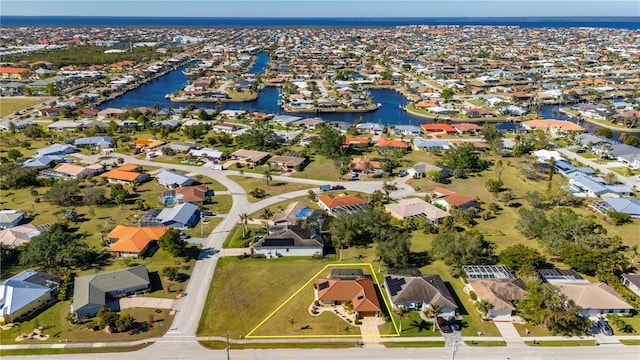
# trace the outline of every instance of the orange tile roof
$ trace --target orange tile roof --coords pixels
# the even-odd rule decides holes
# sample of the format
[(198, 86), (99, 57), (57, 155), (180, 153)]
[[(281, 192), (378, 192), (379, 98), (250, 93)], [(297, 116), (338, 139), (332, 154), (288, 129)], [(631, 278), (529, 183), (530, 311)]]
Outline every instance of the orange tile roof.
[(365, 138), (359, 137), (346, 137), (343, 144), (347, 146), (354, 144), (368, 144), (369, 142), (369, 138), (363, 137)]
[(199, 185), (195, 186), (179, 187), (175, 189), (176, 194), (182, 194), (184, 198), (184, 202), (200, 202), (205, 200), (205, 196), (207, 189), (205, 185)]
[(444, 195), (450, 195), (456, 193), (453, 191), (445, 188), (439, 187), (435, 187), (433, 190), (434, 193)]
[(109, 233), (106, 237), (110, 239), (119, 239), (109, 247), (109, 251), (114, 252), (127, 252), (138, 253), (145, 249), (151, 241), (157, 241), (169, 229), (166, 227), (140, 227), (119, 225)]
[(424, 100), (421, 101), (415, 104), (415, 107), (418, 108), (426, 108), (439, 106), (437, 104)]
[(450, 125), (446, 124), (422, 124), (421, 127), (424, 131), (439, 131), (452, 132), (456, 132), (456, 129), (454, 128)]
[(0, 67), (0, 73), (12, 73), (17, 74), (22, 73), (28, 70), (29, 69), (23, 68), (5, 67)]
[(403, 148), (407, 148), (408, 147), (407, 143), (404, 142), (399, 140), (392, 139), (380, 138), (377, 143), (376, 146), (381, 147), (389, 146), (390, 147)]
[(138, 170), (139, 169), (137, 165), (133, 164), (127, 164), (113, 170), (125, 171), (134, 172)]
[(116, 170), (112, 170), (104, 173), (100, 175), (102, 177), (125, 181), (134, 181), (142, 173), (128, 171), (124, 171), (118, 170), (116, 168)]
[(335, 208), (343, 206), (352, 205), (366, 204), (369, 202), (363, 198), (359, 195), (343, 195), (337, 196), (333, 194), (328, 194), (326, 195), (322, 195), (318, 196), (318, 201), (320, 201), (324, 204), (329, 208)]
[(583, 127), (568, 121), (561, 120), (547, 119), (540, 119), (538, 120), (531, 120), (522, 122), (522, 125), (533, 129), (536, 128), (546, 129), (549, 128), (559, 128), (563, 130), (570, 131), (582, 131), (586, 130)]
[(143, 139), (138, 139), (131, 142), (131, 143), (137, 146), (148, 148), (153, 148), (164, 144), (164, 142), (159, 140)]
[(55, 168), (54, 170), (61, 173), (77, 176), (85, 170), (85, 167), (80, 166), (74, 164), (64, 163)]
[(469, 203), (469, 202), (474, 201), (473, 197), (457, 193), (456, 193), (445, 196), (443, 200), (447, 202), (449, 205), (454, 206), (458, 206)]
[[(315, 280), (318, 287), (318, 299), (322, 301), (342, 301), (351, 300), (354, 311), (363, 312), (379, 311), (381, 310), (373, 284), (370, 279), (343, 280), (339, 279), (331, 279), (319, 278)], [(329, 286), (320, 290), (320, 284), (327, 282)]]

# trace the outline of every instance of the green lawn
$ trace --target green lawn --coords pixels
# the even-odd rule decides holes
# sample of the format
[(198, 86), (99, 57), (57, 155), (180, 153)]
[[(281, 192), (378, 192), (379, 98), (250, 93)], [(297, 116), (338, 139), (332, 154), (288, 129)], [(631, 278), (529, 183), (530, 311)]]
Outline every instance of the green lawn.
[(183, 232), (190, 236), (199, 238), (203, 237), (207, 237), (224, 218), (218, 217), (208, 217), (207, 219), (208, 224), (206, 224), (201, 220), (192, 228), (183, 230)]
[[(295, 183), (291, 183), (275, 181), (272, 180), (268, 186), (266, 180), (261, 178), (254, 178), (231, 175), (227, 177), (238, 183), (248, 193), (257, 188), (265, 190), (267, 194), (267, 197), (279, 195), (295, 191), (307, 189), (315, 188), (318, 187), (314, 185)], [(257, 199), (252, 196), (248, 196), (250, 202), (256, 202), (262, 199)]]
[(465, 341), (465, 342), (468, 346), (477, 347), (497, 347), (506, 346), (506, 342), (504, 341)]
[(445, 347), (445, 341), (424, 341), (422, 342), (384, 342), (383, 345), (388, 348), (426, 348)]
[(44, 102), (48, 102), (55, 98), (51, 97), (0, 97), (0, 118), (13, 113), (16, 111), (21, 111), (25, 109)]
[(225, 214), (229, 212), (232, 206), (232, 195), (223, 194), (221, 195), (214, 195), (212, 199), (212, 204), (207, 206), (210, 210), (216, 213), (221, 214)]
[[(407, 337), (432, 336), (437, 337), (442, 336), (437, 326), (435, 326), (435, 330), (434, 332), (433, 322), (423, 320), (420, 316), (417, 311), (410, 311), (402, 321), (402, 331), (400, 331), (400, 336)], [(399, 315), (395, 313), (393, 315), (395, 320), (398, 325), (400, 321)], [(399, 330), (400, 328), (399, 324), (398, 326)]]
[(331, 181), (341, 181), (339, 171), (334, 164), (333, 159), (329, 159), (320, 155), (315, 155), (311, 157), (311, 162), (305, 167), (303, 171), (298, 172), (298, 171), (293, 172), (290, 176), (296, 178), (301, 178)]
[[(58, 343), (67, 339), (73, 342), (93, 342), (97, 341), (104, 342), (131, 341), (160, 336), (168, 329), (173, 317), (168, 314), (168, 310), (161, 310), (160, 314), (153, 309), (139, 308), (124, 310), (120, 314), (131, 314), (139, 322), (148, 321), (151, 314), (153, 315), (153, 326), (150, 331), (132, 335), (125, 333), (116, 333), (110, 334), (103, 331), (95, 331), (86, 329), (86, 325), (72, 325), (65, 318), (69, 311), (71, 302), (63, 301), (55, 304), (51, 307), (39, 313), (35, 317), (8, 330), (0, 330), (2, 344), (25, 344)], [(39, 326), (44, 327), (43, 333), (49, 335), (49, 339), (43, 341), (32, 339), (16, 342), (15, 338), (21, 334), (29, 333)]]
[[(517, 323), (513, 323), (515, 328), (522, 337), (535, 337), (550, 336), (554, 336), (545, 326), (541, 325), (523, 324)], [(528, 329), (529, 333), (526, 333)]]
[(640, 346), (640, 339), (633, 339), (631, 340), (619, 340), (620, 342), (621, 343), (628, 346)]
[(38, 355), (70, 354), (81, 354), (104, 353), (109, 353), (130, 352), (142, 350), (151, 344), (144, 344), (142, 345), (137, 345), (121, 347), (104, 347), (94, 348), (90, 347), (80, 348), (64, 348), (62, 349), (58, 348), (54, 349), (50, 348), (21, 349), (9, 350), (0, 350), (0, 357), (5, 356)]
[[(233, 354), (233, 350), (256, 349), (286, 349), (290, 348), (295, 349), (314, 349), (327, 348), (331, 349), (338, 348), (348, 348), (357, 346), (354, 340), (353, 342), (322, 342), (316, 343), (312, 342), (294, 343), (244, 343), (238, 344), (234, 343), (230, 345), (231, 350), (231, 354)], [(225, 349), (227, 345), (226, 342), (220, 341), (198, 341), (201, 345), (208, 349), (215, 350), (221, 350)]]
[(537, 345), (532, 341), (524, 341), (528, 346), (532, 346), (555, 347), (564, 347), (587, 346), (597, 346), (597, 340), (548, 340), (544, 341), (537, 341)]
[[(270, 210), (274, 213), (281, 212), (290, 204), (298, 201), (304, 203), (308, 208), (315, 209), (320, 209), (319, 204), (311, 200), (306, 196), (301, 197), (293, 198), (292, 199), (283, 201), (270, 206)], [(250, 218), (255, 219), (262, 219), (262, 210), (249, 214)]]
[[(242, 237), (242, 231), (241, 226), (237, 225), (234, 228), (227, 237), (223, 245), (223, 248), (240, 248), (245, 247), (244, 245), (248, 242), (250, 237)], [(251, 224), (246, 227), (250, 230), (254, 232), (261, 227), (260, 226)]]
[[(326, 265), (326, 261), (318, 260), (289, 258), (269, 259), (271, 260), (249, 258), (242, 260), (227, 257), (219, 260), (215, 275), (206, 300), (204, 313), (200, 321), (198, 329), (198, 336), (224, 336), (229, 334), (234, 340), (247, 334), (305, 283), (315, 274)], [(285, 334), (292, 333), (292, 326), (288, 323), (280, 331)], [(248, 294), (259, 294), (259, 301), (253, 296)], [(300, 322), (295, 325), (299, 327), (305, 325)]]

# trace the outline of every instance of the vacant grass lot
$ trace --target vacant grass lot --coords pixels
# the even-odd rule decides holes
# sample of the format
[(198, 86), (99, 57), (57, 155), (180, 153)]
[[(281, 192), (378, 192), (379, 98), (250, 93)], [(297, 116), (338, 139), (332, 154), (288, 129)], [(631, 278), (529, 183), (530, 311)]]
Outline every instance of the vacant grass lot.
[[(221, 258), (218, 263), (215, 276), (208, 294), (203, 315), (198, 328), (198, 336), (224, 336), (228, 334), (235, 339), (245, 335), (256, 326), (286, 300), (312, 276), (325, 266), (326, 262), (319, 260), (284, 258), (266, 260), (249, 258), (242, 260), (234, 258)], [(287, 323), (280, 331), (284, 333), (291, 332), (291, 325)]]
[[(243, 187), (244, 190), (248, 193), (257, 188), (265, 190), (268, 196), (276, 196), (294, 191), (315, 188), (318, 186), (308, 184), (292, 183), (273, 181), (272, 179), (268, 186), (265, 180), (266, 179), (245, 177), (241, 176), (231, 175), (227, 177), (236, 182)], [(256, 202), (260, 200), (252, 196), (248, 196), (250, 202)]]
[(311, 162), (305, 167), (303, 171), (297, 172), (299, 171), (294, 172), (289, 176), (296, 178), (300, 178), (331, 181), (342, 181), (339, 170), (335, 166), (333, 160), (320, 155), (315, 155), (311, 157)]
[(18, 111), (21, 111), (27, 108), (32, 107), (40, 103), (51, 101), (54, 97), (0, 97), (0, 118)]
[(225, 214), (229, 212), (232, 206), (232, 195), (223, 194), (221, 195), (214, 195), (212, 199), (213, 203), (207, 206), (210, 210), (216, 213), (221, 214)]
[[(153, 314), (153, 326), (149, 331), (131, 335), (127, 333), (116, 333), (110, 334), (104, 331), (95, 331), (87, 329), (85, 325), (72, 325), (65, 318), (70, 309), (71, 301), (62, 301), (43, 311), (34, 318), (8, 330), (0, 330), (1, 344), (27, 344), (58, 343), (67, 340), (74, 342), (93, 342), (97, 341), (104, 342), (131, 341), (160, 336), (167, 330), (174, 316), (168, 315), (168, 310), (161, 310), (160, 314), (153, 309), (139, 308), (124, 310), (120, 314), (131, 314), (137, 322), (144, 322), (150, 320), (149, 316)], [(43, 341), (32, 339), (16, 342), (15, 338), (21, 334), (30, 332), (39, 326), (44, 328), (43, 333), (49, 335), (49, 339)]]

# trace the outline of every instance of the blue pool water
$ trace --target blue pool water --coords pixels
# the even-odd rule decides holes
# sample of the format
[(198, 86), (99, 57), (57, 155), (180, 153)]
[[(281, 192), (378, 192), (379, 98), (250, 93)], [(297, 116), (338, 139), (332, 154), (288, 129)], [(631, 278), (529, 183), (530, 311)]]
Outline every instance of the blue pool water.
[(176, 200), (172, 197), (169, 197), (165, 199), (165, 203), (166, 205), (170, 205), (174, 203), (175, 201)]
[(305, 217), (309, 210), (308, 208), (304, 208), (294, 217), (298, 218), (302, 218)]

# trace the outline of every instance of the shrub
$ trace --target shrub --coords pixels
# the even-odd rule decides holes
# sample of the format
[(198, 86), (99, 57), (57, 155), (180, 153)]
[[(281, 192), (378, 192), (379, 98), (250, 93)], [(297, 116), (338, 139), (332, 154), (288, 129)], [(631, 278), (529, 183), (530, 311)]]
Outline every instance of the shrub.
[(471, 299), (474, 301), (478, 300), (476, 299), (478, 298), (476, 293), (472, 290), (469, 294)]

